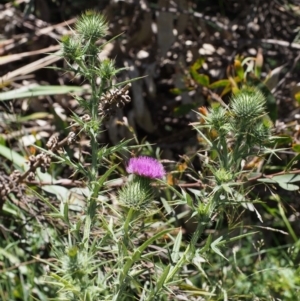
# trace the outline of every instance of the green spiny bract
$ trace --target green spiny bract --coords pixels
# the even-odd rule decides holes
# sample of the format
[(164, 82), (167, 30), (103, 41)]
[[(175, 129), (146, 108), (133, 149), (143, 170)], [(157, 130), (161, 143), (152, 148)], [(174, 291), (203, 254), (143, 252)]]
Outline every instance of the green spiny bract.
[(254, 88), (250, 88), (246, 89), (243, 89), (238, 93), (232, 97), (230, 105), (231, 110), (236, 121), (241, 123), (248, 124), (252, 124), (257, 118), (261, 117), (266, 114), (265, 107), (266, 101), (264, 95), (258, 90)]
[(63, 57), (69, 60), (72, 60), (76, 62), (82, 60), (84, 53), (83, 51), (81, 42), (79, 38), (75, 36), (64, 36), (62, 39), (61, 45), (62, 49)]
[(270, 139), (272, 123), (268, 119), (266, 109), (265, 111), (266, 100), (263, 94), (257, 88), (249, 88), (247, 89), (243, 89), (236, 95), (232, 99), (230, 105), (232, 119), (231, 120), (232, 133), (235, 138), (236, 144), (235, 149), (240, 153), (240, 157), (250, 154), (253, 147), (258, 146), (260, 147)]
[(113, 61), (109, 59), (104, 59), (106, 60), (101, 61), (99, 68), (99, 72), (102, 76), (102, 80), (111, 80), (111, 78), (115, 76), (119, 71), (115, 67), (114, 61)]
[(118, 199), (121, 204), (127, 208), (131, 208), (137, 211), (144, 211), (151, 207), (151, 202), (153, 198), (152, 188), (150, 185), (150, 179), (138, 176), (134, 177), (133, 181), (127, 183), (127, 184), (119, 193)]
[(233, 180), (234, 176), (231, 172), (226, 170), (222, 168), (217, 170), (214, 173), (215, 178), (218, 185), (229, 182)]
[(229, 121), (229, 116), (227, 110), (220, 106), (215, 108), (210, 109), (206, 117), (205, 118), (206, 122), (211, 128), (216, 130), (219, 134), (220, 135), (226, 135), (229, 131), (230, 129), (228, 121)]
[(107, 33), (108, 26), (107, 25), (103, 16), (93, 11), (86, 11), (85, 13), (81, 15), (81, 16), (76, 23), (75, 29), (82, 37), (87, 43), (90, 42), (93, 44), (99, 39), (104, 37)]

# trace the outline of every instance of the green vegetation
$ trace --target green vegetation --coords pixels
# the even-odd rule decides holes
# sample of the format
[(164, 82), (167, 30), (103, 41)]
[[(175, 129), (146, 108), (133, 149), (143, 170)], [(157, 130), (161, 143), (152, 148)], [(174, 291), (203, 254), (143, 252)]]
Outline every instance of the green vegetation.
[[(300, 300), (300, 227), (296, 225), (299, 214), (294, 199), (298, 197), (300, 177), (297, 167), (300, 149), (296, 135), (289, 126), (278, 128), (280, 114), (273, 91), (278, 86), (278, 72), (265, 73), (261, 51), (254, 57), (236, 56), (225, 77), (214, 80), (206, 71), (206, 58), (198, 58), (193, 60), (169, 92), (172, 97), (187, 97), (200, 90), (208, 96), (205, 103), (196, 101), (173, 106), (175, 118), (189, 114), (195, 114), (187, 129), (195, 136), (191, 149), (181, 148), (182, 152), (176, 161), (167, 157), (167, 151), (140, 134), (137, 125), (150, 132), (151, 124), (139, 83), (149, 84), (153, 74), (143, 76), (129, 58), (124, 59), (124, 65), (117, 68), (118, 58), (101, 57), (110, 43), (119, 43), (118, 47), (128, 47), (121, 36), (107, 38), (111, 33), (111, 26), (103, 15), (93, 10), (88, 10), (79, 16), (69, 33), (60, 38), (60, 50), (48, 57), (63, 58), (64, 63), (47, 69), (63, 76), (69, 75), (73, 85), (35, 85), (6, 89), (15, 78), (9, 73), (3, 77), (0, 98), (7, 112), (1, 112), (1, 128), (5, 129), (0, 140), (1, 169), (0, 180), (0, 300), (9, 301), (59, 300), (63, 301), (198, 300)], [(104, 143), (103, 134), (122, 127), (123, 136), (114, 143)], [(51, 96), (61, 97), (67, 93), (72, 96), (60, 99), (61, 111), (51, 100)], [(25, 107), (36, 106), (38, 111), (29, 108), (25, 115), (15, 102), (9, 102), (16, 99)], [(134, 110), (118, 118), (119, 111), (131, 105)], [(299, 92), (295, 88), (292, 94), (296, 105)], [(32, 127), (37, 119), (43, 130)], [(165, 133), (172, 127), (165, 126), (161, 131)], [(10, 113), (9, 103), (16, 112)], [(222, 12), (227, 13), (222, 1)], [(41, 102), (46, 96), (50, 102)]]

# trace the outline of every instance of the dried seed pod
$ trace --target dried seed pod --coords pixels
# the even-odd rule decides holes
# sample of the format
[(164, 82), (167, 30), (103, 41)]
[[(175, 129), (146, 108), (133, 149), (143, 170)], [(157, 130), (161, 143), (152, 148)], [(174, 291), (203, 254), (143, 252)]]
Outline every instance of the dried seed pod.
[(34, 155), (30, 155), (28, 159), (28, 160), (30, 164), (30, 165), (35, 163), (36, 161), (36, 157)]
[(12, 181), (16, 182), (20, 179), (21, 175), (20, 171), (16, 170), (15, 170), (11, 173), (10, 178)]
[(30, 172), (28, 176), (27, 175), (27, 180), (30, 181), (34, 181), (35, 179), (35, 173), (34, 172)]
[(129, 84), (124, 87), (120, 89), (112, 90), (108, 91), (106, 94), (102, 96), (98, 109), (99, 116), (108, 119), (113, 115), (116, 113), (117, 109), (122, 108), (126, 105), (125, 104), (130, 102), (131, 100), (130, 96), (128, 95), (130, 86)]
[(55, 134), (51, 136), (48, 141), (46, 145), (48, 148), (49, 149), (57, 148), (56, 147), (58, 142), (58, 138), (56, 134)]
[(86, 114), (82, 116), (81, 119), (82, 121), (87, 122), (91, 120), (91, 118), (89, 114)]
[(3, 197), (7, 195), (11, 192), (11, 190), (7, 184), (3, 186), (2, 186), (0, 191), (0, 195)]
[(41, 173), (46, 173), (46, 169), (45, 165), (41, 165), (40, 168)]
[(69, 146), (71, 144), (74, 143), (75, 139), (75, 135), (76, 136), (74, 132), (70, 132), (68, 135), (68, 139), (67, 142)]

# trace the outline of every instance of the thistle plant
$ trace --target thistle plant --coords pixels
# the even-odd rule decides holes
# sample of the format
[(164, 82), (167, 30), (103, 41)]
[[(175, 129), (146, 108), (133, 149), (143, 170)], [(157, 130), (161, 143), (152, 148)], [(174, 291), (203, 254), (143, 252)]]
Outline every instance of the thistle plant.
[[(113, 61), (109, 60), (99, 61), (98, 56), (101, 49), (97, 42), (106, 34), (107, 26), (102, 16), (97, 13), (89, 11), (82, 15), (75, 24), (73, 35), (62, 40), (62, 53), (68, 64), (68, 69), (91, 85), (91, 94), (89, 98), (76, 97), (79, 104), (85, 111), (82, 116), (73, 114), (74, 121), (72, 127), (78, 129), (78, 133), (83, 133), (90, 139), (90, 156), (85, 157), (85, 166), (81, 163), (74, 163), (62, 149), (59, 154), (51, 151), (53, 146), (47, 154), (60, 160), (61, 163), (68, 165), (78, 172), (87, 183), (85, 194), (86, 204), (81, 215), (70, 216), (68, 202), (62, 203), (59, 210), (51, 206), (54, 211), (51, 215), (64, 221), (68, 235), (63, 242), (64, 247), (60, 246), (54, 247), (56, 263), (48, 263), (51, 268), (49, 282), (59, 288), (57, 300), (78, 300), (82, 301), (103, 300), (127, 300), (128, 291), (139, 291), (133, 288), (140, 280), (137, 271), (142, 261), (141, 257), (146, 248), (172, 230), (167, 228), (160, 231), (141, 243), (141, 230), (146, 222), (155, 213), (154, 206), (154, 196), (152, 182), (165, 176), (164, 166), (155, 159), (143, 156), (129, 159), (126, 170), (130, 176), (125, 184), (115, 195), (119, 205), (115, 209), (112, 204), (114, 198), (109, 199), (105, 182), (112, 173), (117, 169), (118, 165), (114, 165), (103, 174), (99, 175), (98, 168), (108, 161), (106, 156), (115, 154), (119, 150), (124, 150), (127, 142), (121, 142), (117, 146), (109, 148), (99, 146), (97, 136), (102, 124), (120, 108), (130, 101), (128, 81), (119, 89), (120, 83), (114, 85), (113, 81), (115, 76), (120, 70), (115, 69)], [(151, 300), (162, 292), (164, 287), (160, 288), (145, 294), (145, 300)], [(72, 143), (76, 141), (75, 133), (72, 133)]]
[(81, 127), (90, 139), (91, 151), (91, 163), (90, 168), (86, 168), (80, 167), (80, 171), (86, 179), (90, 193), (88, 197), (85, 220), (85, 224), (84, 241), (88, 240), (91, 225), (95, 216), (96, 201), (101, 187), (99, 181), (98, 168), (102, 159), (99, 155), (99, 146), (97, 138), (103, 119), (108, 119), (114, 111), (105, 110), (105, 103), (109, 103), (110, 106), (121, 107), (125, 104), (123, 100), (126, 98), (126, 102), (131, 101), (127, 94), (123, 97), (122, 93), (118, 90), (111, 91), (111, 98), (107, 99), (106, 94), (113, 89), (113, 79), (120, 70), (116, 69), (113, 62), (107, 59), (102, 61), (97, 58), (103, 48), (97, 44), (98, 40), (103, 38), (107, 33), (108, 27), (102, 15), (92, 11), (87, 11), (76, 21), (74, 35), (69, 36), (62, 40), (62, 52), (64, 57), (67, 61), (70, 71), (74, 72), (76, 76), (80, 76), (90, 83), (91, 87), (91, 95), (89, 99), (77, 97), (79, 103), (86, 111), (84, 118), (74, 115), (75, 123)]
[[(116, 91), (110, 91), (114, 87), (112, 81), (115, 76), (121, 69), (117, 70), (112, 61), (107, 59), (102, 61), (97, 58), (103, 48), (97, 44), (98, 40), (105, 37), (108, 27), (102, 15), (92, 11), (88, 11), (76, 21), (74, 35), (65, 37), (62, 41), (62, 53), (68, 64), (69, 70), (74, 72), (76, 76), (82, 76), (91, 86), (91, 97), (88, 99), (77, 97), (79, 104), (87, 111), (84, 120), (78, 116), (74, 116), (75, 121), (84, 128), (85, 132), (89, 136), (91, 144), (91, 157), (92, 161), (90, 170), (87, 172), (83, 171), (89, 180), (90, 190), (94, 192), (91, 196), (91, 200), (97, 196), (98, 165), (99, 161), (98, 155), (99, 149), (97, 137), (103, 119), (98, 116), (109, 118), (112, 112), (108, 112), (105, 108), (104, 103), (110, 103), (110, 106), (121, 108), (124, 104), (130, 100), (129, 95), (124, 96), (119, 90)], [(109, 90), (112, 96), (109, 99), (106, 95)]]
[[(107, 59), (100, 61), (99, 54), (105, 44), (99, 45), (98, 41), (106, 36), (108, 27), (102, 15), (93, 11), (88, 11), (79, 17), (75, 25), (73, 35), (65, 37), (61, 41), (62, 54), (68, 64), (68, 70), (91, 85), (91, 93), (89, 98), (76, 97), (79, 104), (84, 110), (84, 114), (80, 116), (74, 113), (72, 127), (78, 129), (78, 133), (84, 133), (90, 141), (90, 156), (85, 157), (85, 164), (72, 162), (64, 151), (57, 155), (52, 152), (47, 153), (53, 157), (59, 159), (62, 164), (67, 164), (83, 177), (88, 186), (85, 191), (86, 205), (83, 209), (83, 214), (70, 220), (68, 202), (62, 203), (59, 211), (52, 207), (54, 211), (53, 216), (63, 219), (68, 229), (68, 241), (64, 243), (66, 245), (65, 250), (56, 249), (57, 263), (51, 265), (53, 271), (50, 278), (51, 283), (59, 287), (58, 300), (105, 300), (105, 285), (108, 285), (108, 279), (112, 276), (95, 277), (97, 273), (101, 273), (100, 268), (103, 264), (100, 258), (96, 256), (99, 246), (96, 238), (92, 238), (91, 231), (99, 227), (99, 222), (97, 214), (101, 201), (99, 200), (104, 182), (111, 173), (117, 168), (116, 164), (103, 175), (99, 176), (99, 168), (103, 163), (105, 156), (113, 154), (126, 146), (124, 142), (113, 148), (100, 147), (97, 138), (99, 132), (104, 121), (108, 120), (116, 111), (130, 101), (128, 93), (129, 87), (128, 83), (119, 89), (120, 83), (114, 85), (114, 78), (121, 69), (116, 69), (113, 61)], [(104, 238), (101, 247), (106, 247), (107, 242)], [(103, 227), (108, 227), (104, 217), (103, 222)], [(72, 133), (73, 143), (75, 139), (75, 133)], [(106, 297), (111, 300), (109, 296)]]
[[(191, 245), (193, 249), (197, 241), (211, 220), (212, 216), (218, 212), (220, 212), (230, 205), (235, 206), (241, 205), (253, 211), (255, 210), (253, 203), (248, 199), (248, 195), (252, 188), (244, 185), (247, 180), (247, 171), (243, 169), (246, 162), (255, 156), (259, 156), (263, 155), (268, 151), (267, 146), (270, 142), (271, 138), (271, 123), (268, 118), (265, 108), (266, 100), (264, 96), (258, 89), (249, 87), (241, 90), (235, 95), (231, 99), (229, 106), (225, 107), (218, 106), (210, 109), (202, 108), (200, 115), (201, 122), (192, 125), (198, 132), (202, 139), (203, 143), (206, 147), (204, 151), (209, 153), (209, 157), (205, 157), (201, 151), (198, 155), (203, 159), (203, 168), (209, 171), (210, 175), (207, 179), (201, 177), (205, 188), (195, 196), (198, 201), (196, 205), (190, 202), (189, 204), (200, 219), (197, 228), (191, 240)], [(258, 211), (256, 215), (260, 218)]]

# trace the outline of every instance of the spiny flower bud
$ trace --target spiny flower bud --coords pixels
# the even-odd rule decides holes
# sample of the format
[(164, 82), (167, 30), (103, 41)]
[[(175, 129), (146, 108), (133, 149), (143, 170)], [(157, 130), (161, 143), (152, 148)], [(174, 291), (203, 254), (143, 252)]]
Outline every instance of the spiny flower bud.
[(271, 122), (268, 122), (268, 120), (266, 120), (265, 123), (261, 122), (254, 125), (251, 132), (252, 133), (253, 143), (258, 143), (256, 144), (260, 145), (268, 141), (271, 135)]
[(219, 186), (220, 185), (224, 183), (230, 182), (233, 178), (234, 177), (232, 173), (230, 171), (226, 171), (226, 170), (222, 168), (217, 170), (214, 173), (215, 178)]
[(205, 119), (207, 124), (209, 125), (221, 135), (226, 135), (229, 131), (230, 129), (228, 121), (229, 121), (229, 117), (228, 112), (224, 108), (219, 106), (211, 109), (207, 112), (207, 116), (203, 118)]
[(100, 62), (99, 70), (101, 75), (102, 80), (111, 80), (111, 78), (115, 76), (118, 72), (119, 71), (115, 68), (115, 64), (113, 60), (106, 59)]
[(86, 41), (90, 41), (92, 43), (105, 36), (107, 32), (108, 27), (103, 16), (100, 14), (94, 11), (90, 10), (91, 11), (86, 11), (78, 20), (75, 25), (75, 29)]
[(134, 174), (133, 180), (124, 187), (119, 194), (119, 200), (121, 204), (129, 208), (133, 208), (137, 211), (143, 211), (150, 207), (153, 196), (152, 188), (150, 184), (152, 179), (157, 179), (161, 178), (165, 175), (165, 171), (163, 165), (155, 159), (153, 158), (141, 156), (137, 158), (131, 158), (126, 169), (129, 174)]
[(137, 211), (143, 211), (150, 207), (151, 205), (151, 201), (153, 197), (152, 189), (150, 185), (150, 180), (151, 179), (138, 177), (139, 178), (136, 178), (132, 181), (127, 184), (119, 193), (119, 202), (124, 206), (128, 208), (132, 208)]
[(237, 94), (232, 98), (230, 106), (234, 115), (238, 121), (246, 123), (252, 122), (256, 119), (263, 116), (266, 112), (265, 111), (265, 107), (266, 101), (265, 97), (258, 89), (252, 88), (243, 89)]
[(84, 54), (82, 48), (82, 46), (80, 41), (77, 37), (64, 36), (62, 39), (61, 45), (62, 45), (63, 56), (67, 59), (76, 61), (81, 59)]

